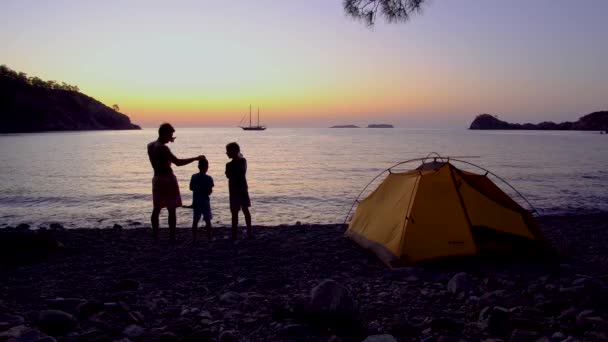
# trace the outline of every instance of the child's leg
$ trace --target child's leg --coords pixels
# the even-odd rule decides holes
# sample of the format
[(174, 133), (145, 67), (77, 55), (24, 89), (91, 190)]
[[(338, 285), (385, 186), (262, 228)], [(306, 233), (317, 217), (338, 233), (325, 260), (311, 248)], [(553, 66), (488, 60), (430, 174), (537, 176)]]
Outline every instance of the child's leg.
[(212, 238), (212, 229), (211, 219), (207, 218), (205, 218), (205, 226), (207, 230), (208, 239), (211, 240)]
[(243, 207), (242, 209), (244, 214), (247, 228), (247, 234), (250, 239), (253, 235), (252, 234), (252, 229), (251, 216), (248, 207)]
[(237, 238), (238, 220), (238, 216), (239, 210), (234, 208), (231, 209), (232, 217), (232, 240), (236, 240)]
[(198, 224), (200, 220), (202, 214), (195, 209), (194, 212), (193, 217), (192, 230), (192, 234), (193, 242), (196, 241), (197, 237)]

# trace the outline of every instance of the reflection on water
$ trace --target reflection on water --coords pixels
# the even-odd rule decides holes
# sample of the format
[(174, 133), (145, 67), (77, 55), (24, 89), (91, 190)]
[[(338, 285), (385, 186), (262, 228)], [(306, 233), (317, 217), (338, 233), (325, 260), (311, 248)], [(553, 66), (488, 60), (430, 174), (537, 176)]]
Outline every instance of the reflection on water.
[[(209, 172), (216, 184), (212, 198), (215, 220), (227, 225), (230, 221), (224, 165), (228, 160), (225, 154), (225, 143), (238, 141), (249, 164), (248, 177), (252, 199), (254, 224), (291, 224), (298, 220), (307, 223), (334, 223), (342, 221), (355, 196), (378, 173), (396, 162), (427, 155), (431, 151), (446, 155), (480, 155), (471, 161), (489, 169), (507, 180), (531, 200), (542, 213), (568, 212), (582, 210), (608, 210), (608, 142), (606, 136), (592, 132), (487, 131), (383, 129), (271, 129), (261, 132), (248, 132), (237, 129), (177, 128), (175, 143), (168, 145), (176, 155), (182, 158), (205, 154), (210, 162)], [(146, 144), (156, 138), (155, 128), (139, 131), (118, 131), (0, 135), (0, 223), (14, 224), (24, 222), (36, 225), (60, 222), (69, 227), (103, 227), (137, 221), (147, 225), (151, 208), (151, 169), (146, 153)], [(185, 205), (191, 201), (188, 183), (191, 175), (198, 171), (195, 163), (182, 167), (175, 167)], [(179, 209), (178, 226), (187, 226), (191, 219), (189, 209)]]

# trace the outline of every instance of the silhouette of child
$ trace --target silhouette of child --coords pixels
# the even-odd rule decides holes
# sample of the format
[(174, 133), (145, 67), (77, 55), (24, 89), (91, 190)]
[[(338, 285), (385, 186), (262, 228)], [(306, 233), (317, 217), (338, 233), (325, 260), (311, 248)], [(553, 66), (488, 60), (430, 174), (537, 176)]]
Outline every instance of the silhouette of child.
[(229, 182), (229, 188), (230, 208), (232, 216), (232, 239), (234, 242), (237, 238), (238, 220), (238, 214), (241, 209), (245, 217), (248, 238), (253, 238), (249, 208), (251, 206), (246, 178), (247, 163), (245, 158), (240, 154), (240, 147), (235, 141), (226, 145), (226, 154), (232, 160), (226, 164), (226, 169), (225, 173)]
[(192, 205), (193, 211), (193, 221), (192, 226), (193, 242), (195, 242), (197, 238), (198, 223), (202, 215), (205, 222), (205, 228), (207, 231), (209, 241), (212, 239), (212, 226), (211, 222), (212, 216), (210, 204), (210, 195), (214, 186), (213, 178), (206, 174), (208, 170), (208, 162), (206, 158), (199, 159), (198, 166), (200, 172), (192, 175), (190, 183), (190, 189), (193, 193), (193, 201)]

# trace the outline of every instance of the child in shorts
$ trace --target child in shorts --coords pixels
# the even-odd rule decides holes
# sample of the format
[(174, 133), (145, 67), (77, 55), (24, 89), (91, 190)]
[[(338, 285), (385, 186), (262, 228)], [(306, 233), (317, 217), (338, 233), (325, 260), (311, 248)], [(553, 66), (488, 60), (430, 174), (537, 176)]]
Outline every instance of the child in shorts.
[(226, 154), (232, 160), (226, 164), (226, 169), (225, 173), (228, 179), (229, 185), (229, 193), (230, 207), (232, 218), (232, 239), (234, 242), (237, 238), (238, 220), (238, 213), (242, 210), (245, 218), (247, 229), (247, 238), (253, 238), (251, 219), (249, 208), (251, 204), (248, 192), (248, 186), (246, 178), (247, 162), (240, 152), (240, 147), (235, 141), (226, 145)]
[(190, 189), (193, 193), (193, 201), (192, 205), (193, 211), (193, 222), (192, 226), (193, 242), (195, 242), (197, 238), (198, 223), (202, 215), (205, 224), (205, 228), (207, 231), (209, 241), (212, 239), (212, 226), (211, 222), (212, 216), (210, 204), (210, 196), (214, 185), (213, 178), (207, 174), (208, 168), (208, 162), (206, 158), (199, 159), (198, 166), (200, 172), (192, 175), (190, 183)]

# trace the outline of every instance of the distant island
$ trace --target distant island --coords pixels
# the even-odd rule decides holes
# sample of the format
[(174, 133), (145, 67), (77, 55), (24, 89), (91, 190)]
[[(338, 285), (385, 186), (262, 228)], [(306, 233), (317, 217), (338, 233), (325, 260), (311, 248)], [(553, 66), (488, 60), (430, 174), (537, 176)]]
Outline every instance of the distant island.
[(572, 130), (595, 131), (608, 131), (608, 111), (600, 111), (581, 116), (576, 122), (568, 122), (556, 123), (548, 121), (537, 124), (526, 123), (524, 124), (510, 123), (501, 120), (490, 114), (483, 114), (477, 115), (468, 129), (475, 130)]
[(44, 81), (37, 77), (29, 77), (24, 73), (15, 71), (4, 65), (0, 65), (0, 112), (3, 118), (3, 122), (0, 126), (0, 133), (15, 133), (49, 131), (98, 130), (119, 130), (140, 129), (140, 127), (132, 123), (127, 115), (120, 113), (117, 104), (111, 108), (79, 91), (78, 87), (64, 83), (59, 83), (55, 81)]
[(334, 126), (329, 127), (331, 128), (360, 128), (359, 126), (353, 125), (336, 125)]
[(389, 124), (370, 124), (366, 127), (369, 128), (394, 128), (394, 126)]
[[(394, 128), (394, 126), (389, 124), (370, 124), (366, 127), (369, 128)], [(336, 125), (329, 127), (332, 128), (362, 128), (356, 125), (348, 124), (350, 125)]]

